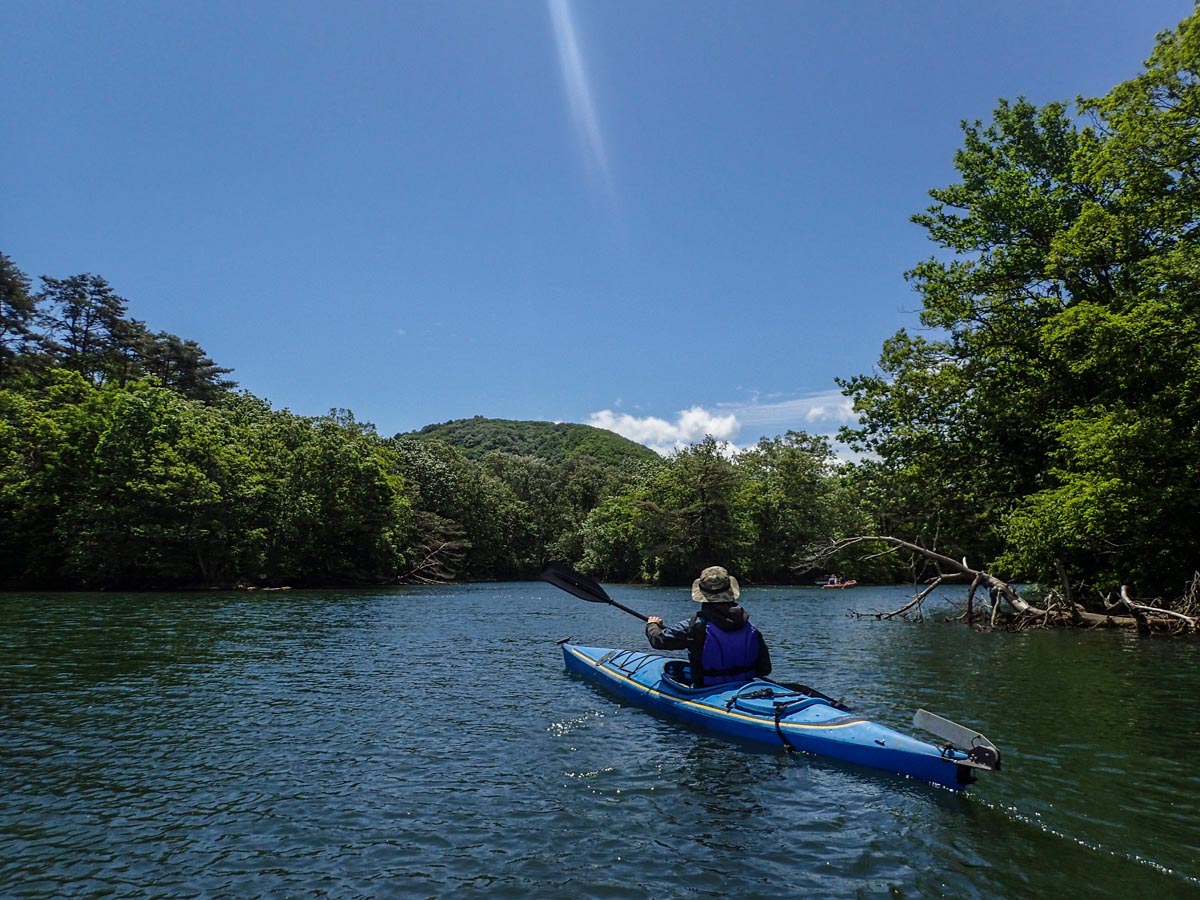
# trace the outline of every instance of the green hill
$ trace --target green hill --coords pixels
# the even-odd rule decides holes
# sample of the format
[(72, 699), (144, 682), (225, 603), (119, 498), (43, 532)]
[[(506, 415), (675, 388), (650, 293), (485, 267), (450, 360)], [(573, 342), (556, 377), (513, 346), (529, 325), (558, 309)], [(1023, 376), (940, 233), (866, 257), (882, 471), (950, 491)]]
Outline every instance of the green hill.
[(403, 436), (421, 439), (437, 439), (456, 446), (469, 456), (477, 458), (491, 451), (532, 456), (558, 463), (574, 457), (585, 457), (610, 465), (619, 465), (627, 462), (658, 463), (662, 458), (649, 448), (609, 431), (586, 425), (484, 418), (476, 417), (429, 425)]

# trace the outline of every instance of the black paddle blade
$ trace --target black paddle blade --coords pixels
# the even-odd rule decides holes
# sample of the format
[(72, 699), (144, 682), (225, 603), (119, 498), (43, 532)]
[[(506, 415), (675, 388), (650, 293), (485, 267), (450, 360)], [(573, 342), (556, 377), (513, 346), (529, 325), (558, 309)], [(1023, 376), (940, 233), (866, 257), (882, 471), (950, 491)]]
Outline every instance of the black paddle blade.
[(550, 561), (544, 567), (540, 575), (541, 579), (579, 598), (593, 602), (613, 604), (612, 600), (598, 583), (587, 576), (577, 572), (564, 562), (558, 561)]

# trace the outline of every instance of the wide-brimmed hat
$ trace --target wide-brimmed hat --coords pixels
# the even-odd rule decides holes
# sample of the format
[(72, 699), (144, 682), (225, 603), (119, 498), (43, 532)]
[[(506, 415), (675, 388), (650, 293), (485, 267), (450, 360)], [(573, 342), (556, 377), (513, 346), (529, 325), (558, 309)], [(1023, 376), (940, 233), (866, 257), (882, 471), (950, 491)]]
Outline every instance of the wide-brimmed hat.
[(701, 573), (699, 578), (693, 582), (691, 597), (694, 601), (702, 603), (726, 603), (736, 601), (740, 594), (740, 588), (736, 579), (730, 575), (724, 567), (718, 566), (713, 566), (704, 569)]

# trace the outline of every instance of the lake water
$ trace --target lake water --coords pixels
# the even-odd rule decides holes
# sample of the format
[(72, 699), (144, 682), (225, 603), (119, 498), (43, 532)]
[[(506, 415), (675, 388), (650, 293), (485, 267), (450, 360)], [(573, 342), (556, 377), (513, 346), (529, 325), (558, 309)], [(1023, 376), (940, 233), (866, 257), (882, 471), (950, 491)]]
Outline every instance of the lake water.
[[(1200, 644), (1101, 632), (976, 633), (958, 624), (885, 622), (847, 617), (846, 609), (891, 610), (912, 593), (904, 588), (747, 588), (742, 600), (770, 641), (777, 678), (803, 681), (847, 700), (858, 712), (905, 731), (917, 706), (979, 728), (1004, 751), (1004, 766), (962, 795), (897, 776), (806, 756), (746, 750), (621, 705), (564, 671), (558, 638), (602, 646), (645, 647), (641, 622), (609, 606), (586, 603), (539, 582), (358, 591), (137, 595), (0, 595), (0, 896), (7, 898), (363, 898), (492, 897), (656, 898), (897, 897), (1200, 897), (1200, 710)], [(613, 586), (609, 593), (629, 607), (673, 621), (695, 611), (686, 591)]]

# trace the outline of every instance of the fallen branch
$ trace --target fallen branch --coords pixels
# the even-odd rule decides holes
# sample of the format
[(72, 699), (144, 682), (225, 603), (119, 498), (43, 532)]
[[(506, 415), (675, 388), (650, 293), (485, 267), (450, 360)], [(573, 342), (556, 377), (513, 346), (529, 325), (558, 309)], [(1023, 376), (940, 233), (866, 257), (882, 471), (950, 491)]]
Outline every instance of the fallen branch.
[[(1120, 627), (1144, 630), (1179, 630), (1181, 626), (1191, 631), (1200, 630), (1200, 619), (1191, 616), (1138, 603), (1129, 598), (1127, 590), (1123, 587), (1120, 601), (1105, 604), (1107, 611), (1120, 606), (1129, 614), (1096, 613), (1084, 609), (1072, 598), (1064, 567), (1058, 566), (1064, 585), (1064, 612), (1038, 606), (1027, 601), (1008, 583), (989, 573), (971, 568), (967, 563), (896, 537), (879, 535), (861, 535), (834, 541), (814, 555), (814, 559), (835, 555), (861, 544), (886, 544), (911, 551), (935, 563), (940, 568), (935, 585), (954, 575), (972, 578), (972, 592), (981, 584), (988, 587), (992, 603), (990, 622), (992, 627), (996, 627), (1001, 599), (1012, 609), (1019, 623), (1040, 620), (1041, 625), (1047, 625), (1052, 621), (1084, 626), (1105, 628)], [(875, 614), (877, 618), (891, 618), (917, 605), (929, 594), (925, 591), (907, 606), (888, 614)]]
[(943, 579), (938, 577), (912, 600), (898, 609), (887, 613), (862, 613), (855, 611), (851, 611), (853, 616), (860, 618), (871, 616), (877, 619), (890, 619), (902, 615), (914, 607), (918, 607), (929, 595), (932, 591), (942, 583)]
[(1181, 613), (1135, 602), (1128, 595), (1127, 586), (1122, 585), (1120, 595), (1123, 602), (1128, 608), (1153, 615), (1181, 620), (1192, 630), (1197, 629), (1197, 619)]

